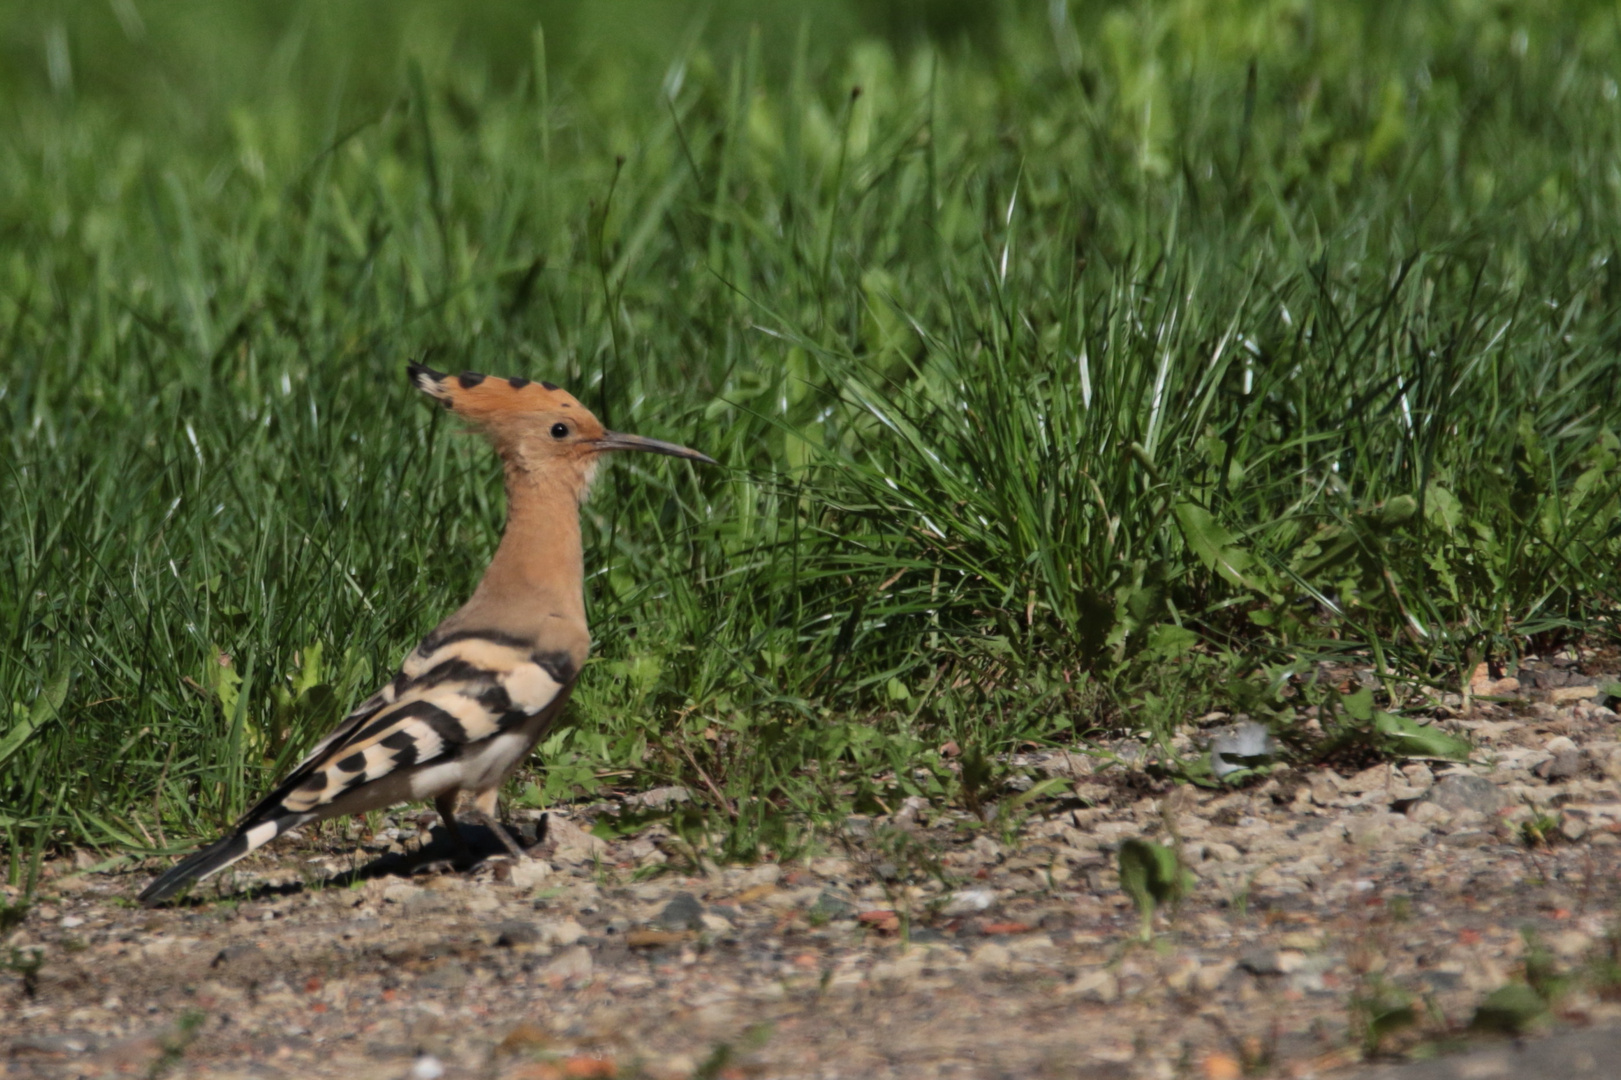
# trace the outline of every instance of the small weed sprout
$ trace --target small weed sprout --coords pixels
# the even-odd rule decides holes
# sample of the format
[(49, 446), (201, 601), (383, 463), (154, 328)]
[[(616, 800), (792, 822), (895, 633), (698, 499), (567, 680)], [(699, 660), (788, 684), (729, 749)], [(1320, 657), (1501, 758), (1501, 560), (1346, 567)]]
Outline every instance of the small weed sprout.
[(147, 1080), (157, 1080), (179, 1064), (187, 1048), (196, 1038), (207, 1017), (206, 1013), (197, 1009), (188, 1009), (179, 1017), (175, 1030), (161, 1041), (162, 1052), (152, 1063), (147, 1072)]
[(24, 921), (31, 906), (27, 899), (11, 902), (0, 901), (0, 935), (4, 935)]
[(1600, 999), (1609, 1002), (1621, 1000), (1621, 924), (1615, 924), (1608, 930), (1602, 943), (1590, 956), (1586, 975), (1588, 983)]
[(1559, 966), (1552, 951), (1545, 946), (1532, 928), (1526, 927), (1521, 931), (1525, 946), (1523, 968), (1526, 984), (1532, 988), (1547, 1005), (1553, 1006), (1567, 993), (1572, 981), (1571, 976)]
[(33, 999), (37, 993), (39, 975), (45, 963), (45, 955), (43, 950), (36, 948), (25, 949), (13, 947), (9, 948), (9, 957), (0, 965), (0, 969), (12, 972), (21, 978), (23, 994), (26, 998)]
[(1350, 1031), (1359, 1044), (1364, 1056), (1370, 1057), (1377, 1055), (1388, 1037), (1417, 1023), (1418, 1015), (1411, 995), (1387, 981), (1378, 972), (1361, 975), (1359, 987), (1348, 1002)]
[(1193, 875), (1184, 868), (1174, 848), (1138, 838), (1131, 838), (1122, 842), (1117, 856), (1121, 886), (1134, 901), (1140, 915), (1140, 940), (1146, 943), (1152, 939), (1154, 914), (1158, 908), (1169, 906), (1174, 908), (1193, 886)]
[(1528, 847), (1537, 848), (1550, 846), (1552, 842), (1560, 836), (1559, 830), (1562, 822), (1560, 815), (1537, 811), (1521, 822), (1519, 828), (1521, 839)]
[(1531, 986), (1522, 982), (1510, 982), (1492, 992), (1477, 1007), (1470, 1024), (1472, 1029), (1511, 1035), (1519, 1035), (1541, 1020), (1548, 1013), (1548, 1002)]

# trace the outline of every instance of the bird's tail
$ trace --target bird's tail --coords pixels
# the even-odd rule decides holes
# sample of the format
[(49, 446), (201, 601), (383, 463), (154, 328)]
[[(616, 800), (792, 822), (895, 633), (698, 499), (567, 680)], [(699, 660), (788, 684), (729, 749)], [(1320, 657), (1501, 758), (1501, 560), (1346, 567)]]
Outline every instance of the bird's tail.
[(139, 902), (146, 907), (153, 907), (171, 898), (194, 881), (200, 880), (232, 864), (275, 838), (318, 815), (299, 812), (250, 823), (245, 822), (216, 842), (184, 859), (154, 881), (138, 896)]

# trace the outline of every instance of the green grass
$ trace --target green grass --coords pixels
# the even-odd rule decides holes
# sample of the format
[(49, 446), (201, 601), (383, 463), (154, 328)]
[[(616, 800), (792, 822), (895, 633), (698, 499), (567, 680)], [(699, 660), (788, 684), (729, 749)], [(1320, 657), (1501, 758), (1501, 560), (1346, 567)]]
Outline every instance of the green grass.
[[(702, 799), (686, 824), (733, 857), (798, 844), (813, 823), (916, 793), (977, 804), (1009, 746), (1122, 731), (1157, 740), (1217, 703), (1262, 712), (1324, 657), (1366, 657), (1396, 678), (1453, 689), (1476, 662), (1615, 628), (1621, 509), (1615, 387), (1621, 386), (1621, 109), (1614, 76), (1621, 19), (1603, 5), (1142, 2), (1113, 5), (808, 5), (805, 21), (772, 5), (490, 6), (459, 17), (445, 4), (212, 6), (17, 5), (0, 23), (0, 790), (0, 839), (15, 879), (51, 843), (151, 851), (227, 823), (472, 587), (502, 525), (499, 475), (486, 448), (416, 401), (403, 361), (561, 381), (613, 426), (701, 448), (725, 468), (619, 461), (586, 509), (595, 660), (519, 797), (551, 802), (615, 783), (686, 782)], [(978, 765), (955, 773), (935, 750), (950, 738)]]

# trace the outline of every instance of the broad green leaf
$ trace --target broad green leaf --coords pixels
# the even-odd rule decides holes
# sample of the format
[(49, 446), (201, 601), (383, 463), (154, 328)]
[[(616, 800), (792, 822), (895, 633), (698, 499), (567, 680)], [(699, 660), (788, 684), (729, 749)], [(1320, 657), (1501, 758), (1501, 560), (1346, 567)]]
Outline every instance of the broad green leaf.
[(1376, 1001), (1363, 1006), (1367, 1011), (1367, 1030), (1365, 1034), (1365, 1044), (1370, 1050), (1376, 1050), (1388, 1035), (1411, 1026), (1417, 1021), (1417, 1013), (1410, 1001), (1399, 998)]
[(1266, 591), (1248, 572), (1253, 564), (1252, 557), (1238, 545), (1237, 540), (1218, 523), (1209, 511), (1195, 503), (1183, 501), (1175, 505), (1174, 511), (1183, 536), (1189, 547), (1204, 564), (1232, 584), (1259, 592)]
[(223, 713), (228, 719), (235, 717), (242, 676), (234, 670), (231, 657), (216, 646), (210, 645), (205, 672), (205, 681), (219, 702)]
[(1340, 697), (1341, 705), (1352, 718), (1364, 722), (1373, 720), (1374, 711), (1373, 692), (1369, 687), (1363, 687), (1352, 693)]
[(1418, 501), (1412, 495), (1399, 495), (1387, 500), (1367, 517), (1379, 528), (1391, 528), (1407, 521), (1417, 514)]
[(316, 641), (306, 646), (301, 653), (301, 662), (299, 670), (293, 679), (292, 692), (295, 697), (301, 695), (307, 690), (322, 682), (321, 674), (323, 647), (322, 642)]
[(1131, 838), (1122, 842), (1118, 855), (1119, 874), (1122, 888), (1133, 898), (1142, 919), (1142, 936), (1145, 941), (1151, 936), (1152, 918), (1157, 906), (1178, 902), (1191, 886), (1191, 877), (1180, 865), (1175, 851), (1171, 848), (1138, 838)]
[(1463, 507), (1459, 499), (1447, 488), (1437, 481), (1432, 481), (1425, 487), (1425, 517), (1430, 523), (1443, 529), (1449, 535), (1453, 534), (1463, 520)]
[(1373, 717), (1375, 728), (1386, 741), (1393, 752), (1410, 757), (1438, 758), (1452, 760), (1468, 760), (1473, 748), (1468, 741), (1432, 726), (1422, 725), (1411, 718), (1378, 710)]
[(1159, 624), (1150, 629), (1147, 636), (1147, 650), (1150, 656), (1169, 659), (1182, 655), (1199, 643), (1201, 639), (1199, 634), (1189, 629), (1171, 624)]
[(1470, 1024), (1477, 1029), (1512, 1034), (1519, 1034), (1549, 1011), (1546, 1001), (1530, 986), (1524, 983), (1511, 983), (1501, 987), (1488, 996), (1478, 1007)]
[(1055, 776), (1040, 781), (1027, 790), (1007, 800), (1008, 808), (1016, 809), (1039, 799), (1055, 795), (1070, 788), (1073, 781), (1067, 777)]
[(1425, 554), (1425, 562), (1436, 575), (1436, 579), (1446, 590), (1449, 597), (1455, 602), (1459, 599), (1459, 590), (1457, 577), (1453, 572), (1452, 568), (1444, 553), (1438, 549), (1433, 549)]
[(1313, 579), (1344, 562), (1358, 551), (1357, 531), (1337, 524), (1319, 526), (1313, 535), (1304, 542), (1291, 558), (1290, 565), (1294, 572), (1302, 577)]
[(1364, 160), (1370, 168), (1374, 167), (1404, 144), (1408, 136), (1406, 93), (1401, 79), (1395, 75), (1386, 79), (1381, 99), (1380, 112), (1366, 143)]
[(30, 736), (59, 715), (71, 683), (71, 670), (64, 665), (49, 685), (44, 688), (36, 698), (30, 710), (0, 740), (0, 765), (10, 758), (27, 740)]

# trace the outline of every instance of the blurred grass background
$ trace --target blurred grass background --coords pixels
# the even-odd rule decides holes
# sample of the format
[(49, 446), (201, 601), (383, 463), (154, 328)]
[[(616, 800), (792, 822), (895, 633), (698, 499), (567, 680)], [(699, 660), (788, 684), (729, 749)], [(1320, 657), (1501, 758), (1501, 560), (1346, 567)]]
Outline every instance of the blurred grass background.
[(981, 806), (1004, 752), (1019, 745), (1132, 734), (1158, 747), (1209, 708), (1245, 711), (1289, 731), (1324, 659), (1363, 659), (1405, 684), (1456, 689), (1477, 663), (1614, 631), (1621, 514), (1617, 427), (1621, 196), (1618, 10), (1599, 2), (1123, 2), (291, 3), (22, 0), (0, 10), (0, 830), (14, 879), (51, 844), (160, 849), (226, 824), (473, 586), (502, 526), (499, 474), (485, 448), (413, 398), (403, 361), (561, 381), (614, 426), (699, 447), (726, 468), (619, 461), (587, 507), (589, 599), (598, 644), (572, 713), (511, 794), (545, 804), (619, 784), (686, 783), (702, 798), (689, 824), (729, 856), (792, 848), (819, 822), (916, 794)]

